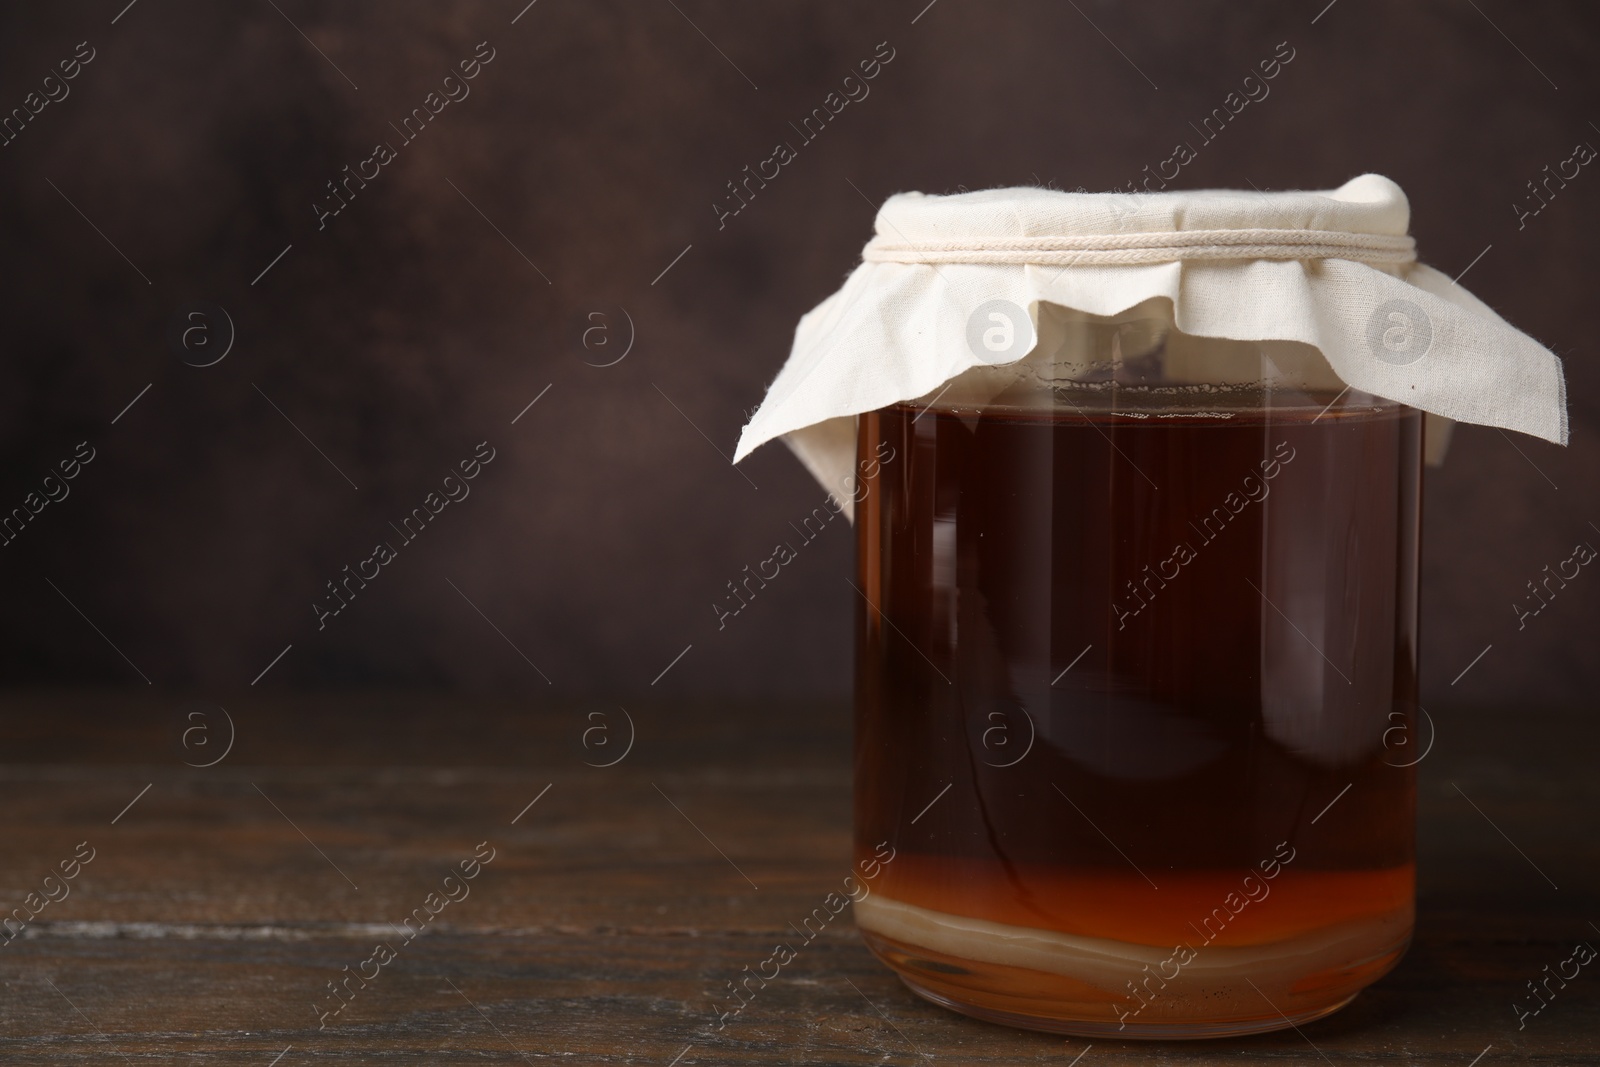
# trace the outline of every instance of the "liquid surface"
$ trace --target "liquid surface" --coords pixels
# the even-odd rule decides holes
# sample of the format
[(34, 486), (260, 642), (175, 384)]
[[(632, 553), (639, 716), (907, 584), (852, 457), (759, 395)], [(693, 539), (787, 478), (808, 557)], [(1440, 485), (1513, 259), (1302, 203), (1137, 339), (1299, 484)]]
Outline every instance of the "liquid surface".
[[(874, 887), (884, 899), (934, 913), (1065, 935), (1163, 949), (1286, 945), (1336, 929), (1368, 929), (1396, 958), (1410, 924), (1413, 883), (1415, 657), (1420, 414), (1395, 407), (1328, 411), (1319, 404), (1293, 410), (1144, 416), (955, 413), (900, 406), (860, 417), (859, 455), (882, 460), (858, 504), (856, 823), (859, 853), (888, 840), (900, 851)], [(1179, 1003), (1179, 980), (1161, 1010)], [(1127, 995), (1102, 988), (1107, 1004)]]

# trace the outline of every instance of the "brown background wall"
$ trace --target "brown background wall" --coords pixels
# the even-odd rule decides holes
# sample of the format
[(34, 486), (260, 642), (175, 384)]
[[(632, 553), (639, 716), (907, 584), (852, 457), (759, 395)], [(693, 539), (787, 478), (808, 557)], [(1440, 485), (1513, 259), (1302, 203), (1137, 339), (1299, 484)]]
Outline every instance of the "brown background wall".
[[(1187, 186), (1327, 187), (1369, 169), (1392, 176), (1410, 193), (1422, 256), (1469, 287), (1567, 360), (1573, 432), (1569, 449), (1466, 426), (1426, 486), (1424, 702), (1547, 705), (1585, 701), (1600, 685), (1600, 576), (1585, 572), (1521, 633), (1510, 606), (1527, 582), (1585, 538), (1599, 545), (1600, 381), (1591, 325), (1600, 177), (1588, 168), (1520, 231), (1512, 205), (1580, 140), (1600, 145), (1593, 66), (1600, 21), (1591, 3), (1488, 0), (1072, 3), (897, 0), (883, 3), (580, 2), (512, 0), (370, 4), (101, 1), (9, 7), (0, 24), (0, 109), (17, 106), (83, 40), (96, 56), (0, 155), (0, 457), (0, 506), (9, 510), (84, 439), (97, 456), (0, 557), (0, 676), (9, 683), (85, 682), (222, 692), (245, 686), (289, 643), (262, 686), (423, 685), (551, 698), (641, 692), (691, 642), (655, 693), (841, 695), (849, 688), (850, 536), (840, 523), (721, 634), (710, 602), (822, 495), (780, 446), (732, 471), (723, 457), (786, 354), (794, 321), (840, 283), (870, 232), (875, 203), (892, 192), (1044, 182), (1099, 190), (1135, 178), (1285, 40), (1296, 58), (1182, 175)], [(497, 452), (470, 490), (319, 633), (311, 602), (485, 438)], [(749, 207), (719, 230), (712, 202), (884, 40), (896, 58)], [(485, 39), (495, 51), (464, 100), (451, 104), (321, 232), (312, 207), (344, 164), (354, 165)], [(196, 302), (225, 307), (237, 340), (218, 365), (188, 367), (166, 337), (176, 314)], [(1450, 681), (1489, 643), (1494, 647), (1456, 686)]]

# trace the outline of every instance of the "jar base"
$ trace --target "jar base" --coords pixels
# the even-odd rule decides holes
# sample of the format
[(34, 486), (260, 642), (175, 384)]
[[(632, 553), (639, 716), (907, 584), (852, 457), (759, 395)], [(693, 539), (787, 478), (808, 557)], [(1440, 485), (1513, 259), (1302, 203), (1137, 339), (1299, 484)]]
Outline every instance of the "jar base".
[(897, 972), (899, 978), (913, 993), (936, 1005), (985, 1022), (1024, 1029), (1079, 1037), (1126, 1040), (1194, 1040), (1246, 1036), (1297, 1027), (1330, 1016), (1350, 1004), (1359, 994), (1354, 993), (1333, 1004), (1291, 1016), (1210, 1022), (1144, 1023), (1121, 1027), (1112, 1023), (1060, 1019), (971, 1004), (954, 999), (919, 983), (901, 972)]
[(1350, 1003), (1360, 991), (1394, 967), (1409, 944), (1410, 909), (1369, 923), (1345, 924), (1274, 943), (1245, 946), (1189, 948), (1188, 958), (1170, 957), (1164, 963), (1188, 969), (1165, 977), (1149, 973), (1154, 947), (1018, 927), (935, 912), (877, 895), (856, 903), (858, 929), (868, 947), (922, 998), (978, 1019), (1030, 1029), (1101, 1038), (1182, 1040), (1228, 1037), (1279, 1030), (1325, 1017)]

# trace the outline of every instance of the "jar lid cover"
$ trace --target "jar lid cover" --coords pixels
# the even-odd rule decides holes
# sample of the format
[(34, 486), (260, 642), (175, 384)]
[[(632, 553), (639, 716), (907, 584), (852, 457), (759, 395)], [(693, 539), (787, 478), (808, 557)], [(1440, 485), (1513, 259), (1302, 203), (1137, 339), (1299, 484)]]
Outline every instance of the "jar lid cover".
[(1440, 272), (1415, 262), (1406, 195), (1388, 178), (1369, 173), (1327, 192), (1264, 192), (1221, 190), (1144, 193), (1071, 193), (1039, 188), (1011, 188), (942, 196), (898, 194), (879, 209), (875, 236), (842, 288), (800, 319), (789, 358), (741, 436), (733, 462), (780, 435), (837, 497), (854, 465), (854, 416), (926, 395), (971, 367), (998, 362), (969, 345), (969, 320), (985, 304), (1002, 301), (1027, 312), (1022, 328), (1034, 331), (1001, 363), (1026, 357), (1036, 341), (1041, 303), (1101, 316), (1114, 316), (1155, 297), (1171, 301), (1176, 328), (1194, 337), (1296, 341), (1315, 346), (1345, 385), (1446, 418), (1511, 429), (1565, 445), (1568, 436), (1564, 380), (1560, 360)]
[[(1190, 259), (1266, 258), (1283, 259), (1346, 258), (1364, 262), (1401, 263), (1415, 260), (1414, 241), (1408, 236), (1409, 206), (1402, 189), (1385, 177), (1368, 174), (1329, 192), (1209, 190), (1129, 194), (1064, 192), (1039, 188), (996, 189), (942, 197), (909, 192), (891, 197), (878, 212), (875, 237), (863, 254), (868, 262), (1099, 263), (1122, 265)], [(1327, 254), (1295, 252), (1296, 247), (1326, 244)]]

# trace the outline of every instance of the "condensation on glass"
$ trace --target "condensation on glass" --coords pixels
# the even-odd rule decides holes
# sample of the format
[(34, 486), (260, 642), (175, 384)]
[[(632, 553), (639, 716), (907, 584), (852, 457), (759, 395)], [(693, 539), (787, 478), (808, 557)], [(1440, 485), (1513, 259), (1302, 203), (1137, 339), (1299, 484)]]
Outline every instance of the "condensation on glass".
[(1413, 931), (1419, 504), (1423, 420), (1416, 410), (1344, 387), (1315, 348), (1298, 343), (1208, 340), (1179, 333), (1166, 301), (1150, 301), (1112, 319), (1042, 306), (1037, 350), (1019, 364), (975, 367), (928, 396), (860, 416), (857, 457), (870, 476), (857, 495), (858, 571), (855, 836), (858, 859), (892, 839), (897, 853), (855, 912), (868, 946), (923, 997), (980, 1018), (1072, 1034), (1179, 1038), (1237, 1034), (1294, 1025), (1333, 1012), (1397, 964)]

